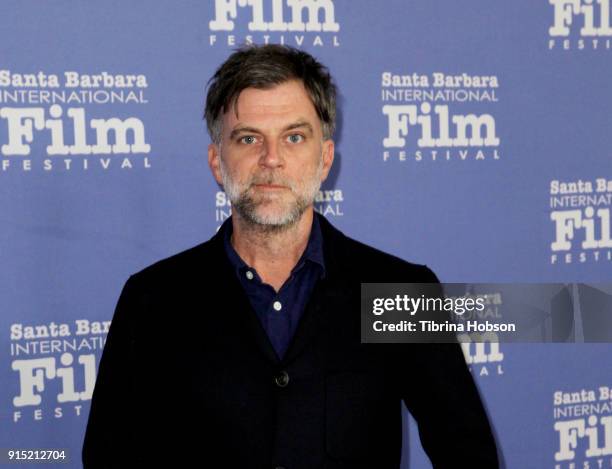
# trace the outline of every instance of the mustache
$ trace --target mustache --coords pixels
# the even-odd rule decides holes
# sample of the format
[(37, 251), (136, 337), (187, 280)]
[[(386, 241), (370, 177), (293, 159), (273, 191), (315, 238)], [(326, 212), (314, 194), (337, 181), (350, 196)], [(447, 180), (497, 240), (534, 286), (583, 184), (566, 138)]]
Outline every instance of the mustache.
[(277, 174), (264, 174), (262, 175), (256, 175), (250, 178), (248, 182), (248, 187), (251, 188), (256, 185), (264, 184), (267, 185), (272, 185), (283, 186), (288, 188), (293, 192), (295, 188), (293, 182)]

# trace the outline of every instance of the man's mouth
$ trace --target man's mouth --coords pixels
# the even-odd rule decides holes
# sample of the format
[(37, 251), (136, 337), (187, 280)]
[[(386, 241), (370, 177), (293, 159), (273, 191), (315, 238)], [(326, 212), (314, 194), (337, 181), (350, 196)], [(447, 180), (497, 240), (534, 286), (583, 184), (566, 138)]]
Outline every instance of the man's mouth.
[(287, 189), (287, 187), (282, 185), (272, 184), (267, 184), (263, 183), (261, 184), (254, 184), (253, 186), (259, 189), (266, 190), (278, 190)]

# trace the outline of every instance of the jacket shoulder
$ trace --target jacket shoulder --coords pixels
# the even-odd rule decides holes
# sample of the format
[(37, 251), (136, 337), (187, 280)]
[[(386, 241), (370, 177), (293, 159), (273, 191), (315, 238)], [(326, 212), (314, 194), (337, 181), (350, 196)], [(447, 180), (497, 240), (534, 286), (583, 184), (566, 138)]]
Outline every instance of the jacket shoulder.
[(213, 239), (204, 242), (157, 261), (138, 271), (129, 278), (137, 283), (144, 283), (148, 284), (162, 282), (166, 284), (184, 280), (188, 278), (193, 278), (196, 273), (201, 276), (206, 270), (205, 266), (213, 264), (217, 261), (213, 247)]
[(346, 236), (347, 252), (356, 265), (355, 268), (363, 274), (371, 274), (379, 281), (393, 281), (396, 279), (410, 279), (410, 281), (417, 283), (438, 283), (439, 281), (436, 275), (427, 265), (410, 262), (388, 253)]
[(438, 278), (428, 266), (410, 262), (385, 252), (349, 237), (336, 228), (323, 217), (319, 217), (324, 236), (324, 251), (326, 244), (330, 256), (338, 262), (343, 271), (347, 272), (363, 281), (376, 282), (398, 282), (427, 283), (439, 283)]

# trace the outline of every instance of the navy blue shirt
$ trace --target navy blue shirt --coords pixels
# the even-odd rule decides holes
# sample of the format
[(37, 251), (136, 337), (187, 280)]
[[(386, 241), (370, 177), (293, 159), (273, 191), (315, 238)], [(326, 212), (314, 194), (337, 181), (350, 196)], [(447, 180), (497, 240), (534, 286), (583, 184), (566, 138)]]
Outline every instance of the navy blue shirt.
[(319, 222), (315, 213), (309, 239), (304, 252), (289, 276), (278, 292), (270, 285), (263, 282), (255, 269), (246, 264), (240, 257), (231, 244), (232, 226), (231, 217), (225, 221), (221, 228), (224, 241), (225, 251), (248, 298), (279, 358), (283, 357), (295, 333), (300, 319), (318, 279), (325, 275), (325, 267), (323, 255), (323, 240)]

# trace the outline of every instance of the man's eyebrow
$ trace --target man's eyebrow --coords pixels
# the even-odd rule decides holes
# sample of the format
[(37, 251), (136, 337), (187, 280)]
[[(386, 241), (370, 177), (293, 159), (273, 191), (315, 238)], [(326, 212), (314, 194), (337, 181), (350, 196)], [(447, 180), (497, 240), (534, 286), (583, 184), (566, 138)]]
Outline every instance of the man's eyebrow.
[(239, 126), (231, 131), (229, 138), (233, 139), (239, 134), (244, 132), (255, 133), (259, 133), (261, 132), (257, 129), (253, 127), (243, 126)]
[(305, 128), (311, 133), (315, 133), (312, 126), (309, 122), (305, 121), (298, 121), (292, 124), (291, 124), (284, 128), (284, 131), (286, 131), (304, 127)]
[[(304, 128), (310, 132), (310, 133), (314, 133), (314, 130), (312, 126), (309, 122), (301, 120), (290, 124), (283, 129), (283, 132), (300, 128)], [(239, 126), (231, 131), (229, 138), (234, 139), (238, 135), (245, 132), (252, 133), (262, 133), (259, 129), (253, 127), (247, 126)]]

